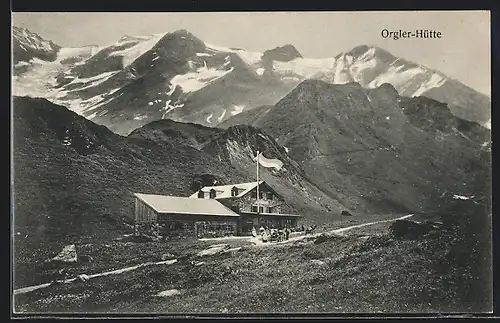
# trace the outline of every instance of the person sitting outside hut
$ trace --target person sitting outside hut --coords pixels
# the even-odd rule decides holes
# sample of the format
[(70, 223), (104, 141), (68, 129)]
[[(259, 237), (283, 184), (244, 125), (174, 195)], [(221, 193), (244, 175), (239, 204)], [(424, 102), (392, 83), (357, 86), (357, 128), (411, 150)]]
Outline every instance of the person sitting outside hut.
[(273, 228), (272, 230), (271, 228), (271, 240), (274, 241), (278, 240), (278, 232), (277, 230)]
[(290, 230), (288, 227), (286, 227), (284, 232), (285, 234), (285, 240), (289, 240)]
[(264, 230), (262, 234), (262, 242), (266, 242), (269, 241), (269, 236), (265, 230)]

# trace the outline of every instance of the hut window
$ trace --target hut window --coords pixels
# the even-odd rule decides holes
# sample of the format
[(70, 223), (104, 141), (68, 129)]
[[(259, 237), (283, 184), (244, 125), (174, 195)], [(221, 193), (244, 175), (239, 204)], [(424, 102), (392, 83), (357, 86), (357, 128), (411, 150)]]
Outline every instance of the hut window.
[(261, 206), (259, 206), (259, 213), (264, 213), (264, 208)]
[(211, 189), (209, 194), (211, 195), (209, 195), (211, 199), (214, 199), (216, 196), (216, 191), (213, 189)]
[(233, 196), (233, 197), (238, 195), (238, 189), (237, 187), (233, 187), (231, 191), (231, 196)]
[(251, 197), (253, 198), (257, 198), (257, 195), (256, 190), (253, 190), (251, 193)]
[(198, 198), (204, 198), (204, 193), (201, 189), (198, 193)]
[(257, 206), (255, 205), (253, 205), (252, 208), (252, 212), (257, 212), (258, 210)]
[(269, 207), (268, 209), (268, 213), (273, 213), (274, 209), (273, 207)]
[(259, 191), (259, 199), (263, 199), (263, 192), (261, 191)]

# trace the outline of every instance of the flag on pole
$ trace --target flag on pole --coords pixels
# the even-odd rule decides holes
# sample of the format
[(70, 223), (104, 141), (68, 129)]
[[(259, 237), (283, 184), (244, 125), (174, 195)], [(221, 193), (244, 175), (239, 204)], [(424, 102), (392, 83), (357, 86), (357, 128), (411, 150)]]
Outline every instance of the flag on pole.
[(264, 157), (262, 153), (258, 153), (257, 157), (254, 158), (254, 160), (257, 160), (260, 165), (267, 168), (274, 168), (278, 170), (280, 170), (283, 166), (283, 162), (278, 159), (269, 159), (265, 157)]

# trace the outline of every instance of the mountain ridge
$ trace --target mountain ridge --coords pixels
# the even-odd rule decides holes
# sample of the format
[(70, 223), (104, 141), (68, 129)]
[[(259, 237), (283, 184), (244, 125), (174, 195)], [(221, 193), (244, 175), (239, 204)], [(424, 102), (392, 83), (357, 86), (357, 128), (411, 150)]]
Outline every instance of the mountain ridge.
[(409, 212), (432, 212), (446, 204), (451, 191), (463, 196), (474, 195), (488, 197), (488, 180), (491, 176), (489, 168), (490, 164), (491, 133), (477, 123), (466, 121), (452, 115), (447, 105), (425, 97), (408, 98), (399, 95), (391, 84), (372, 89), (366, 89), (355, 83), (336, 85), (317, 80), (306, 80), (299, 85), (273, 107), (264, 107), (257, 118), (244, 116), (253, 112), (249, 111), (233, 117), (222, 124), (225, 128), (251, 119), (250, 124), (261, 129), (272, 136), (280, 144), (287, 148), (290, 154), (313, 179), (332, 194), (343, 195), (352, 201), (345, 206), (363, 204), (360, 200), (371, 199), (375, 202), (382, 201)]

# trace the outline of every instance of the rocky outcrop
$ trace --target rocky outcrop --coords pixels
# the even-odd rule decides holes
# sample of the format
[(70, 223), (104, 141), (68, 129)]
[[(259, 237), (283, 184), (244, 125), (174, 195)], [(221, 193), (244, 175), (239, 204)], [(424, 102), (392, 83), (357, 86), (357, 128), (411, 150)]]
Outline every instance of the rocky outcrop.
[(435, 230), (439, 230), (442, 226), (438, 223), (430, 222), (427, 221), (422, 223), (409, 220), (397, 220), (391, 225), (389, 229), (391, 235), (397, 239), (416, 239), (425, 235)]
[(78, 261), (78, 258), (76, 250), (76, 246), (73, 244), (64, 247), (59, 254), (50, 260), (50, 262), (67, 263), (74, 263)]

